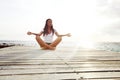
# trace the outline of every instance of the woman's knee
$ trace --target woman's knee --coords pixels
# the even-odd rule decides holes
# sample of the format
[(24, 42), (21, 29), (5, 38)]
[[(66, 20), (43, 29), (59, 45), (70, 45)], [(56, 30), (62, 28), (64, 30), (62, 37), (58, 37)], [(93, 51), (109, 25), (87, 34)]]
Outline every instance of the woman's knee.
[(61, 42), (62, 38), (63, 37), (58, 37), (58, 41), (59, 39)]
[(36, 35), (35, 39), (37, 40), (40, 39), (40, 38), (41, 37)]

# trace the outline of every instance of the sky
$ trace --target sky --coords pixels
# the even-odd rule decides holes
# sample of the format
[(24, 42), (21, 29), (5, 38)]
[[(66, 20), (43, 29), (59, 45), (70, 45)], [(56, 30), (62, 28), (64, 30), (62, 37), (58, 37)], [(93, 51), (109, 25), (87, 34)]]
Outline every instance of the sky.
[(86, 41), (98, 42), (102, 41), (119, 42), (120, 40), (120, 30), (119, 32), (120, 26), (120, 0), (0, 0), (0, 40), (33, 40), (35, 39), (34, 36), (28, 36), (27, 33), (26, 35), (27, 31), (30, 31), (38, 33), (42, 30), (45, 24), (46, 19), (51, 18), (53, 21), (53, 25), (56, 30), (61, 34), (71, 33), (71, 38), (66, 38), (66, 40), (80, 41), (82, 42), (83, 41), (88, 42)]

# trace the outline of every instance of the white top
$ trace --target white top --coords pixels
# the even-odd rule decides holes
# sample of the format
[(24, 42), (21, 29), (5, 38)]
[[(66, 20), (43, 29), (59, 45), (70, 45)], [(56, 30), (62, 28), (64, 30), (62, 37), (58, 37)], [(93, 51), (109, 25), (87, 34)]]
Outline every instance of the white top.
[[(53, 33), (51, 32), (50, 34), (46, 35), (43, 36), (44, 42), (48, 43), (52, 43), (53, 41)], [(58, 32), (55, 30), (54, 28), (54, 32)], [(43, 33), (43, 30), (42, 31)]]

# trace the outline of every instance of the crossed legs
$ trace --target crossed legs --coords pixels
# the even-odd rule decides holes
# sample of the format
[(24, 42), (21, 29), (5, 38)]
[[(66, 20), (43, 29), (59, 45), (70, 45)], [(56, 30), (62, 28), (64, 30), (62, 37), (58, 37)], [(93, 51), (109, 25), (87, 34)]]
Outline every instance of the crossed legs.
[(53, 42), (49, 45), (44, 42), (39, 36), (36, 36), (36, 40), (42, 49), (46, 49), (55, 50), (56, 46), (61, 42), (62, 38), (63, 37), (59, 37)]

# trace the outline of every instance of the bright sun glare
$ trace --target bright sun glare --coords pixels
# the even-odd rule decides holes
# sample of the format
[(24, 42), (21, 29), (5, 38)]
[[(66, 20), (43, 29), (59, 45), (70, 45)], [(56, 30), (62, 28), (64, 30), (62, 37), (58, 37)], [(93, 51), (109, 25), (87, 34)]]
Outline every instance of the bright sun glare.
[(79, 15), (75, 16), (80, 18), (76, 18), (79, 20), (76, 20), (78, 24), (74, 25), (76, 24), (73, 25), (77, 27), (74, 29), (74, 32), (72, 28), (71, 29), (72, 35), (76, 37), (77, 37), (77, 41), (78, 45), (76, 45), (84, 48), (94, 48), (94, 42), (92, 38), (96, 32), (96, 31), (98, 28), (96, 25), (96, 11), (95, 7), (96, 5), (95, 0), (81, 0), (80, 3), (81, 3), (80, 8), (81, 9), (79, 13), (81, 14), (78, 16)]

